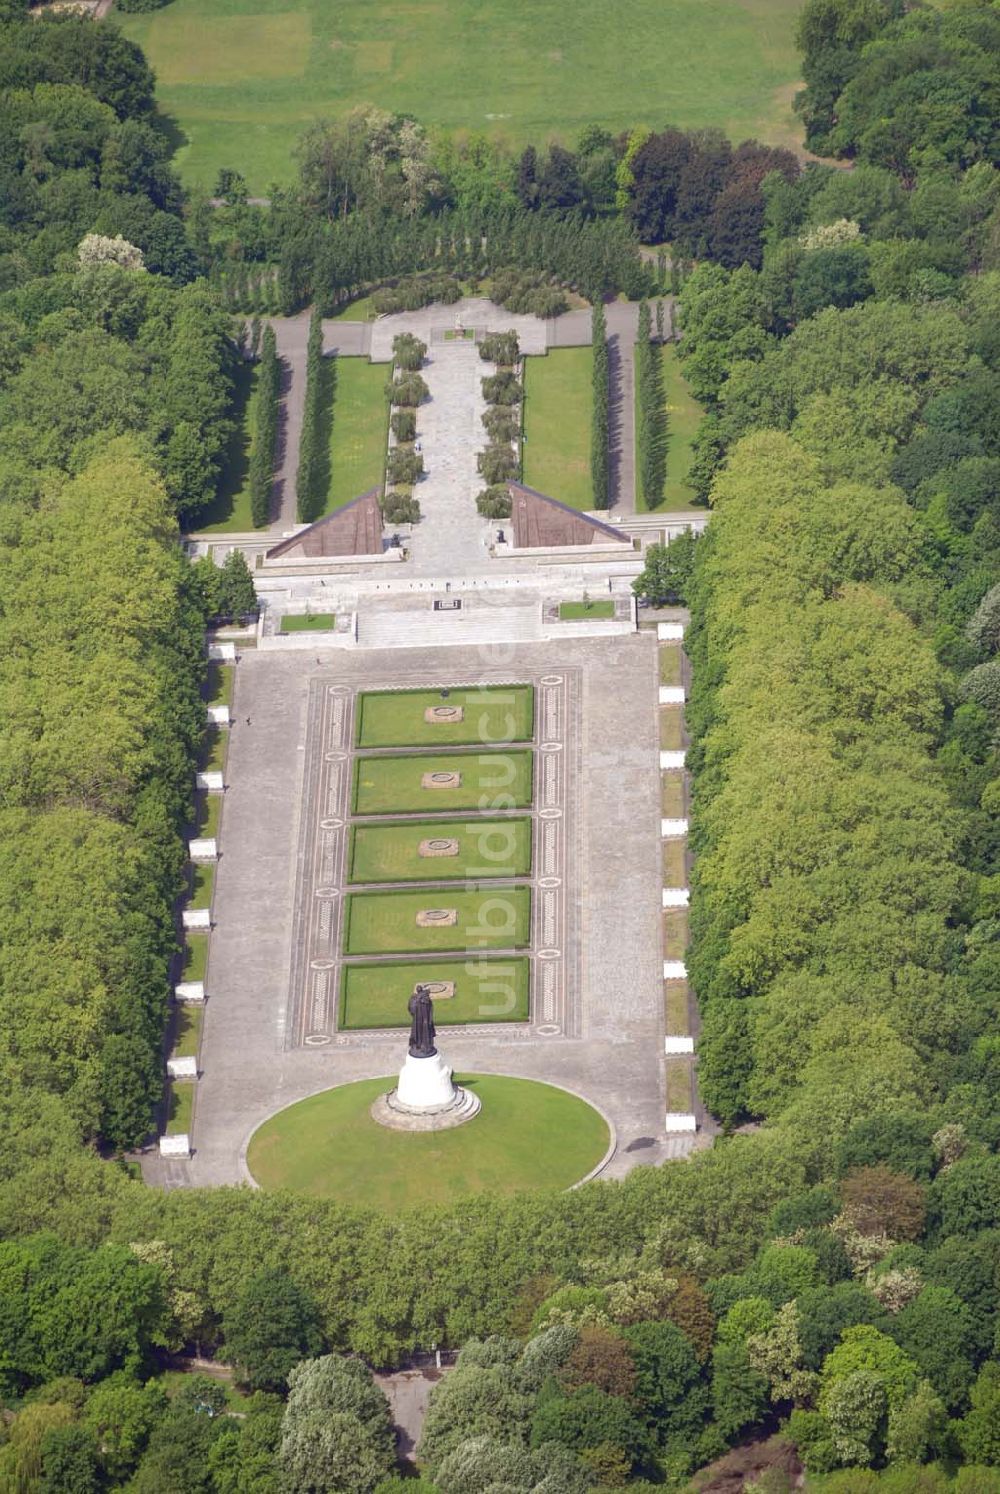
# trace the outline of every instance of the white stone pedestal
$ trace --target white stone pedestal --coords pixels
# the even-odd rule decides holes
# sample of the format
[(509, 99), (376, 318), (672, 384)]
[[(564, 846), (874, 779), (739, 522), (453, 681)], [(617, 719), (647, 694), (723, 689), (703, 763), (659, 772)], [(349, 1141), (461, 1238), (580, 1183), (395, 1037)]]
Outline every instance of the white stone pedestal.
[(414, 1057), (408, 1051), (396, 1088), (378, 1098), (371, 1107), (372, 1117), (381, 1124), (396, 1130), (419, 1131), (446, 1129), (460, 1125), (477, 1114), (482, 1105), (477, 1095), (454, 1084), (451, 1069), (438, 1052), (428, 1057)]
[(415, 1058), (408, 1051), (395, 1092), (399, 1105), (423, 1111), (446, 1108), (454, 1102), (456, 1090), (452, 1080), (452, 1070), (445, 1063), (439, 1052), (427, 1058)]

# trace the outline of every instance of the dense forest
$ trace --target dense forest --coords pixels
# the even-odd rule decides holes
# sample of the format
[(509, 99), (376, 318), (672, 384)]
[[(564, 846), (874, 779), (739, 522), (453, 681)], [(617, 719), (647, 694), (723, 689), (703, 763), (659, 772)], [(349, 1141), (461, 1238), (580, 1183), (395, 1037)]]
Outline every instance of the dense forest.
[[(26, 1491), (396, 1490), (386, 1404), (367, 1372), (434, 1344), (465, 1347), (430, 1408), (413, 1494), (676, 1487), (731, 1445), (780, 1430), (807, 1465), (809, 1491), (1000, 1491), (1000, 1127), (996, 1116), (1000, 926), (1000, 213), (997, 9), (982, 3), (908, 10), (878, 0), (808, 0), (801, 22), (808, 144), (842, 163), (802, 165), (787, 152), (669, 128), (511, 153), (487, 141), (430, 140), (416, 123), (368, 112), (306, 131), (297, 189), (255, 206), (230, 173), (215, 205), (184, 198), (172, 173), (144, 58), (110, 26), (4, 8), (0, 44), (0, 986), (0, 1397), (0, 1487)], [(201, 709), (204, 579), (181, 558), (177, 528), (214, 492), (228, 435), (240, 331), (228, 313), (337, 302), (386, 281), (489, 276), (512, 265), (511, 294), (562, 288), (640, 296), (683, 274), (681, 352), (691, 388), (707, 406), (695, 477), (714, 514), (706, 537), (682, 549), (691, 622), (695, 875), (689, 967), (704, 1014), (698, 1079), (728, 1134), (692, 1160), (559, 1196), (489, 1197), (389, 1219), (314, 1199), (236, 1191), (153, 1193), (116, 1158), (147, 1135), (162, 1086), (161, 1044)], [(252, 1395), (229, 1417), (220, 1385), (195, 1377), (170, 1397), (155, 1374), (182, 1347), (221, 1355)], [(639, 238), (671, 244), (670, 266), (640, 259)]]

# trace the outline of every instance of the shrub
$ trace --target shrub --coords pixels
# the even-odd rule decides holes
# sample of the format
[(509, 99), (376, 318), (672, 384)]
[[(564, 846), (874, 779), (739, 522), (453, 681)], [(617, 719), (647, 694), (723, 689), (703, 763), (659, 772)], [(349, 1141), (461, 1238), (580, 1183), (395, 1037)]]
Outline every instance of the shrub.
[(373, 293), (371, 300), (374, 311), (380, 315), (397, 313), (407, 310), (416, 310), (433, 303), (452, 304), (461, 299), (462, 291), (461, 283), (452, 275), (413, 275), (383, 287)]
[(420, 518), (420, 505), (418, 500), (410, 495), (396, 492), (388, 492), (382, 502), (382, 511), (384, 521), (389, 524), (417, 523)]
[(492, 442), (511, 442), (516, 438), (519, 428), (519, 421), (516, 407), (507, 405), (489, 405), (482, 416), (482, 422)]
[(497, 520), (505, 520), (510, 518), (512, 510), (512, 500), (505, 484), (494, 484), (484, 489), (477, 495), (476, 502), (477, 509), (480, 515), (486, 518)]
[(517, 456), (512, 447), (499, 445), (491, 445), (477, 455), (477, 467), (490, 487), (517, 476), (518, 467)]
[(541, 273), (509, 270), (498, 273), (493, 279), (491, 297), (494, 302), (515, 313), (546, 317), (558, 315), (568, 309), (569, 302), (564, 293)]
[(516, 331), (510, 330), (505, 332), (491, 333), (484, 336), (479, 345), (480, 357), (484, 360), (506, 367), (511, 367), (516, 364), (519, 356), (519, 346)]
[(396, 448), (390, 452), (387, 467), (388, 481), (393, 484), (409, 486), (416, 482), (423, 471), (423, 459), (421, 455), (413, 451)]
[(390, 381), (387, 386), (388, 397), (394, 406), (415, 408), (428, 396), (429, 390), (424, 380), (418, 373), (406, 372), (400, 378)]
[(422, 365), (427, 352), (427, 345), (412, 334), (404, 333), (396, 336), (393, 340), (393, 348), (394, 360), (398, 368), (408, 371), (419, 371)]
[(393, 411), (390, 420), (391, 429), (397, 441), (401, 443), (408, 443), (414, 441), (416, 434), (416, 417), (414, 411), (407, 409), (398, 409)]
[(482, 394), (488, 404), (504, 406), (520, 405), (522, 396), (521, 385), (516, 375), (509, 371), (502, 371), (481, 380)]

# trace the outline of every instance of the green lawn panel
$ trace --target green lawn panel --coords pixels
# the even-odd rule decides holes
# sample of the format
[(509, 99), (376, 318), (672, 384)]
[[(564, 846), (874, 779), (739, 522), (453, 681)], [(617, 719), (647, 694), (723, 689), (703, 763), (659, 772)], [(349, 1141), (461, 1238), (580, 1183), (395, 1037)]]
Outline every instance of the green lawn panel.
[(384, 389), (391, 372), (388, 365), (376, 365), (358, 357), (338, 357), (326, 370), (333, 381), (332, 418), (326, 424), (329, 434), (328, 467), (328, 487), (325, 512), (335, 510), (382, 483), (384, 477), (388, 428), (388, 408)]
[[(501, 749), (494, 752), (361, 757), (356, 760), (354, 778), (354, 812), (359, 815), (477, 809), (490, 810), (527, 807), (531, 802), (533, 759), (530, 751), (506, 751)], [(458, 788), (426, 788), (421, 785), (424, 775), (455, 772), (462, 779)]]
[[(356, 742), (360, 748), (477, 745), (490, 746), (531, 740), (533, 730), (533, 688), (527, 684), (476, 689), (452, 688), (445, 697), (440, 690), (366, 692), (358, 696)], [(442, 705), (462, 707), (464, 719), (454, 722), (427, 722), (424, 718), (425, 710)]]
[[(499, 886), (473, 890), (443, 887), (427, 889), (353, 893), (346, 898), (343, 950), (347, 954), (461, 952), (526, 948), (530, 940), (530, 888)], [(419, 926), (416, 922), (417, 912), (442, 908), (455, 909), (458, 916), (455, 925)]]
[[(531, 819), (523, 817), (499, 819), (471, 819), (452, 821), (398, 821), (354, 826), (351, 836), (349, 880), (356, 883), (447, 880), (478, 881), (488, 878), (526, 876), (531, 870)], [(456, 855), (420, 856), (420, 843), (433, 840), (456, 841), (459, 849)]]
[(610, 600), (587, 601), (560, 603), (559, 610), (559, 616), (561, 620), (601, 619), (613, 618), (615, 609), (614, 602)]
[(255, 1179), (264, 1189), (288, 1189), (395, 1214), (421, 1204), (447, 1204), (476, 1193), (507, 1194), (527, 1190), (568, 1188), (600, 1163), (610, 1142), (607, 1123), (591, 1106), (564, 1091), (532, 1081), (494, 1076), (455, 1076), (481, 1099), (481, 1112), (463, 1126), (437, 1133), (396, 1132), (382, 1127), (369, 1115), (372, 1102), (395, 1083), (394, 1076), (363, 1081), (313, 1096), (273, 1116), (252, 1136), (247, 1161)]
[(590, 462), (590, 439), (592, 404), (592, 351), (591, 347), (552, 350), (544, 356), (528, 357), (525, 363), (523, 478), (525, 484), (580, 511), (594, 509)]
[(342, 974), (339, 1026), (345, 1029), (410, 1027), (407, 1002), (418, 983), (454, 982), (455, 996), (434, 1000), (434, 1019), (437, 1027), (466, 1023), (526, 1021), (529, 1015), (529, 962), (522, 958), (482, 960), (398, 961), (344, 966)]
[(324, 614), (287, 615), (282, 617), (279, 631), (283, 634), (314, 631), (331, 631), (335, 629), (336, 623), (335, 614)]

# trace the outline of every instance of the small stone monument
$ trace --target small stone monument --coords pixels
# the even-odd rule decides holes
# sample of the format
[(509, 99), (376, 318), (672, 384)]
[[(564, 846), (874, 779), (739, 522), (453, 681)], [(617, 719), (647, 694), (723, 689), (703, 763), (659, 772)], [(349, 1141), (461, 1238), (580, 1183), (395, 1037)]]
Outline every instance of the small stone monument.
[(446, 705), (427, 707), (424, 713), (424, 721), (429, 724), (448, 724), (461, 723), (464, 719), (464, 708), (460, 706)]
[(396, 1088), (376, 1100), (371, 1108), (372, 1117), (381, 1124), (396, 1130), (419, 1131), (446, 1129), (460, 1125), (478, 1113), (481, 1103), (478, 1097), (454, 1083), (451, 1069), (444, 1061), (437, 1048), (431, 993), (426, 985), (417, 985), (408, 1002), (411, 1026), (408, 1050)]
[(462, 783), (462, 777), (460, 772), (442, 771), (423, 773), (421, 780), (421, 788), (435, 790), (460, 788)]
[(457, 856), (460, 850), (459, 841), (454, 838), (437, 838), (422, 839), (418, 845), (418, 856), (422, 858), (446, 857)]

